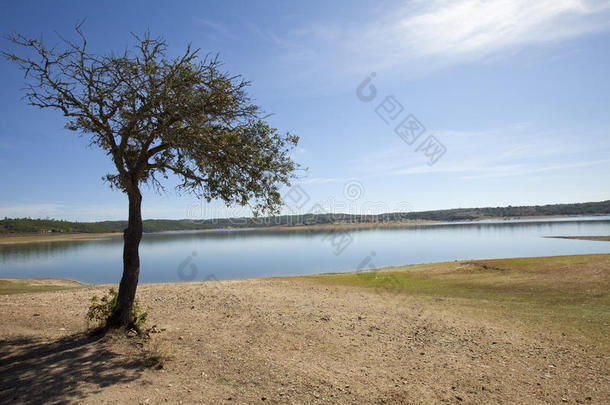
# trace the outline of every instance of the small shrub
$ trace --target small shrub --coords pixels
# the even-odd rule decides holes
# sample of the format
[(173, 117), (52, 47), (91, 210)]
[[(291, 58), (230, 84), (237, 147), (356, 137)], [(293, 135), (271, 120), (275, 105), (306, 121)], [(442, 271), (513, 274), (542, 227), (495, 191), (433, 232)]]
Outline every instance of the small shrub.
[[(95, 295), (91, 298), (91, 302), (86, 317), (89, 322), (94, 322), (100, 325), (105, 325), (111, 315), (113, 310), (116, 305), (118, 298), (118, 293), (114, 288), (110, 288), (108, 293), (100, 298)], [(139, 331), (144, 325), (148, 317), (148, 312), (142, 309), (138, 300), (136, 299), (133, 305), (132, 311), (133, 317), (133, 327)], [(146, 306), (146, 310), (153, 309), (149, 306)]]

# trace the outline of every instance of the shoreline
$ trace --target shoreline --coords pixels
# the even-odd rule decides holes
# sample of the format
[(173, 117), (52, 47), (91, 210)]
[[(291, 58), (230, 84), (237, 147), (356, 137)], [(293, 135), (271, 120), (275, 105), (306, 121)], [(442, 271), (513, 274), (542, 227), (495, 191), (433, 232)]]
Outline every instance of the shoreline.
[(297, 277), (275, 277), (214, 282), (141, 284), (136, 295), (149, 314), (144, 337), (119, 332), (91, 338), (85, 321), (92, 296), (107, 293), (107, 286), (41, 291), (31, 294), (0, 295), (0, 337), (6, 358), (0, 366), (0, 402), (159, 403), (171, 402), (198, 403), (273, 403), (504, 403), (608, 403), (610, 392), (607, 382), (608, 326), (610, 322), (610, 254), (461, 261), (391, 268), (376, 273), (347, 273)]
[(110, 238), (118, 236), (122, 236), (122, 232), (111, 232), (107, 233), (68, 233), (46, 234), (25, 234), (13, 235), (9, 234), (5, 235), (0, 235), (0, 245), (22, 244), (27, 243), (53, 242), (60, 241), (76, 241), (81, 240), (83, 241)]
[(610, 241), (610, 236), (545, 236), (545, 238), (560, 239), (578, 240), (599, 241)]
[[(420, 272), (430, 268), (442, 268), (447, 266), (472, 264), (478, 262), (538, 260), (556, 260), (580, 257), (587, 258), (606, 256), (610, 257), (610, 253), (593, 253), (589, 254), (554, 255), (548, 256), (492, 258), (456, 260), (452, 261), (430, 262), (387, 266), (375, 269), (361, 270), (356, 269), (336, 272), (327, 272), (299, 275), (264, 276), (228, 279), (181, 281), (167, 281), (138, 283), (138, 286), (161, 286), (165, 285), (174, 286), (180, 285), (189, 286), (212, 282), (229, 283), (245, 281), (259, 282), (268, 280), (297, 279), (304, 279), (324, 277), (358, 275), (364, 273), (387, 273), (412, 270)], [(91, 284), (72, 279), (47, 277), (33, 278), (24, 277), (0, 278), (0, 284), (12, 283), (27, 284), (31, 286), (43, 286), (85, 288), (99, 288), (113, 286), (118, 286), (119, 279), (116, 283), (109, 283)], [(579, 237), (546, 237), (550, 238), (566, 238), (571, 239)], [(609, 236), (604, 239), (610, 241)]]
[[(479, 224), (484, 225), (492, 223), (509, 223), (509, 221), (555, 219), (564, 218), (578, 220), (586, 217), (607, 216), (600, 214), (598, 215), (569, 215), (547, 216), (532, 216), (497, 218), (486, 218), (464, 221), (449, 221), (417, 220), (384, 222), (354, 223), (318, 224), (310, 225), (277, 225), (265, 227), (219, 228), (188, 230), (170, 230), (144, 233), (144, 235), (175, 233), (233, 232), (248, 231), (275, 232), (318, 232), (322, 231), (331, 232), (354, 231), (376, 229), (404, 229), (418, 227), (449, 225), (474, 225)], [(110, 232), (106, 233), (73, 233), (41, 234), (0, 234), (0, 245), (66, 241), (84, 241), (109, 238), (122, 236), (122, 232)], [(578, 236), (564, 238), (578, 239)]]

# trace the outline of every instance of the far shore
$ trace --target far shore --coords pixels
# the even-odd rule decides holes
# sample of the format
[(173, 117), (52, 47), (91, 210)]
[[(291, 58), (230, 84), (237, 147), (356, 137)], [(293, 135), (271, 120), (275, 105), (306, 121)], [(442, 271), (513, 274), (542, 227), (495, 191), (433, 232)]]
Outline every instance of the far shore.
[(547, 236), (547, 238), (562, 239), (587, 240), (592, 241), (610, 241), (610, 236)]
[[(318, 231), (325, 232), (337, 232), (355, 230), (380, 229), (396, 229), (446, 224), (474, 224), (479, 223), (484, 224), (490, 221), (530, 220), (535, 219), (549, 219), (570, 218), (576, 220), (583, 217), (605, 216), (601, 215), (576, 215), (536, 216), (480, 218), (475, 220), (461, 221), (443, 221), (421, 220), (394, 221), (380, 222), (352, 223), (317, 224), (309, 225), (277, 225), (265, 227), (245, 227), (217, 228), (186, 230), (169, 230), (149, 233), (149, 234), (172, 233), (196, 233), (200, 232), (247, 231), (290, 232), (298, 232), (303, 231), (314, 232)], [(122, 236), (122, 232), (110, 232), (106, 233), (51, 233), (29, 234), (0, 234), (0, 245), (64, 241), (83, 241), (101, 239)], [(571, 236), (562, 238), (580, 239), (587, 238), (598, 238), (589, 240), (608, 240), (598, 237), (588, 237)]]
[(122, 232), (114, 232), (110, 233), (61, 233), (21, 234), (17, 235), (11, 234), (6, 234), (0, 235), (0, 245), (43, 242), (68, 241), (104, 239), (118, 236), (122, 236)]

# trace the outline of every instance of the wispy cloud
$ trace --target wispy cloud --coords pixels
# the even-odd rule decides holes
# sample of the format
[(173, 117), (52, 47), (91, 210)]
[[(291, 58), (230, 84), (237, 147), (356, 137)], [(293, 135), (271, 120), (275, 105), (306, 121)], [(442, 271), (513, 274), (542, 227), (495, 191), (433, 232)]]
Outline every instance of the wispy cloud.
[(302, 184), (323, 184), (336, 183), (345, 182), (351, 180), (351, 178), (343, 177), (314, 177), (310, 178), (307, 178), (302, 181)]
[[(337, 24), (315, 24), (294, 30), (282, 40), (283, 51), (290, 50), (290, 43), (295, 58), (315, 58), (311, 61), (333, 64), (344, 72), (357, 71), (361, 74), (363, 69), (414, 71), (428, 70), (452, 64), (494, 56), (503, 51), (519, 49), (525, 46), (563, 40), (610, 29), (610, 1), (606, 0), (437, 0), (419, 0), (390, 7), (381, 12), (372, 13), (369, 20)], [(306, 48), (315, 48), (316, 52), (305, 52)]]
[(576, 0), (493, 0), (489, 1), (471, 0), (446, 1), (442, 0), (429, 2), (419, 10), (409, 16), (407, 9), (401, 12), (408, 15), (402, 15), (390, 25), (388, 34), (400, 39), (401, 45), (416, 55), (444, 55), (485, 54), (516, 45), (557, 40), (608, 28), (607, 14), (602, 18), (597, 18), (601, 12), (607, 11), (610, 3), (606, 1)]
[(290, 43), (287, 39), (282, 38), (270, 29), (268, 28), (262, 28), (252, 23), (248, 23), (246, 26), (252, 34), (264, 41), (269, 42), (278, 47), (283, 48), (293, 47), (296, 44)]
[(520, 176), (543, 172), (595, 166), (603, 165), (610, 163), (610, 159), (602, 159), (602, 160), (578, 162), (566, 164), (551, 165), (539, 167), (522, 165), (515, 165), (511, 167), (496, 167), (486, 168), (486, 173), (477, 175), (467, 176), (463, 176), (462, 179), (473, 179), (492, 178), (505, 177)]
[(230, 39), (235, 39), (236, 35), (223, 24), (205, 19), (201, 18), (197, 18), (196, 21), (202, 26), (211, 34), (217, 38)]
[[(444, 160), (438, 164), (431, 166), (417, 160), (408, 148), (398, 140), (394, 140), (391, 146), (381, 150), (371, 152), (365, 156), (348, 162), (352, 170), (364, 177), (387, 176), (423, 175), (442, 173), (466, 180), (470, 179), (515, 176), (542, 172), (607, 164), (610, 160), (604, 159), (606, 151), (610, 151), (610, 142), (583, 143), (583, 139), (595, 138), (596, 133), (581, 131), (580, 138), (566, 137), (572, 131), (540, 131), (530, 125), (511, 125), (507, 127), (482, 131), (447, 130), (434, 132), (445, 142), (450, 152)], [(589, 158), (583, 161), (583, 155)]]
[(390, 175), (407, 175), (439, 173), (454, 174), (462, 174), (459, 178), (464, 180), (482, 179), (521, 176), (544, 172), (604, 165), (610, 163), (610, 159), (602, 159), (593, 161), (582, 161), (563, 164), (553, 164), (533, 162), (527, 163), (517, 163), (513, 164), (490, 161), (481, 161), (476, 163), (464, 164), (440, 165), (431, 167), (426, 165), (414, 166), (391, 172)]

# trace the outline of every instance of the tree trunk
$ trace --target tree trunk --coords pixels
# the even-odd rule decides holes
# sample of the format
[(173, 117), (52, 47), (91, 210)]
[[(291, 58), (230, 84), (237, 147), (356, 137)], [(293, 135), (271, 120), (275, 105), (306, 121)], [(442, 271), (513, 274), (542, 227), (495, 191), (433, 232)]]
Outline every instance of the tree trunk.
[(142, 196), (137, 186), (132, 190), (128, 190), (129, 210), (128, 225), (124, 232), (123, 273), (119, 287), (117, 303), (111, 316), (108, 321), (108, 326), (115, 328), (131, 326), (133, 322), (133, 307), (138, 281), (140, 267), (139, 254), (139, 245), (141, 240), (143, 229), (141, 213), (141, 206)]

